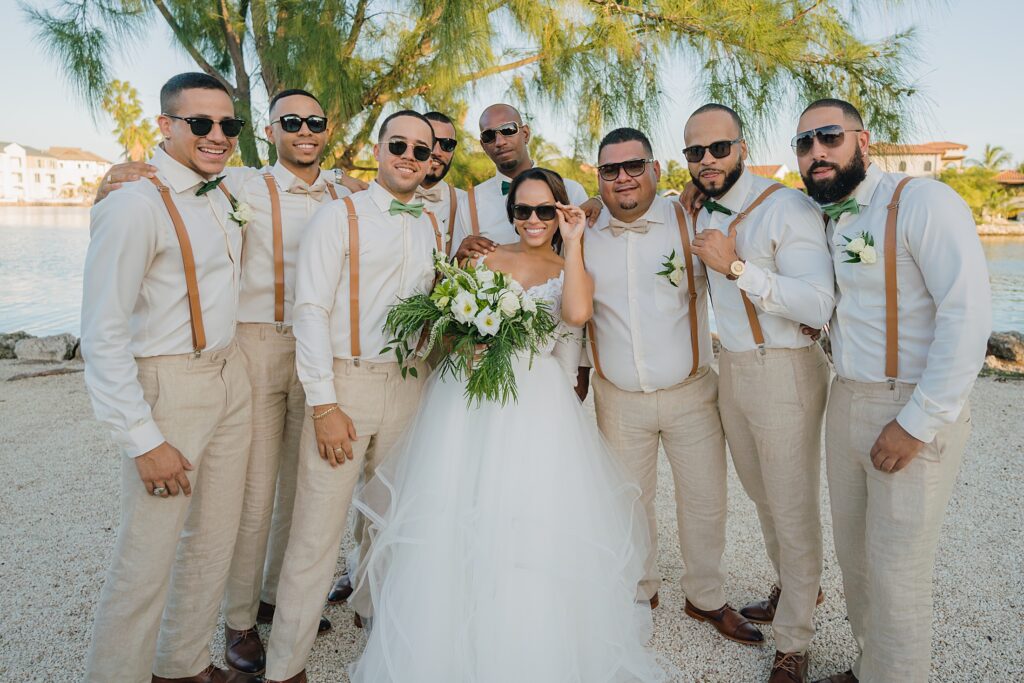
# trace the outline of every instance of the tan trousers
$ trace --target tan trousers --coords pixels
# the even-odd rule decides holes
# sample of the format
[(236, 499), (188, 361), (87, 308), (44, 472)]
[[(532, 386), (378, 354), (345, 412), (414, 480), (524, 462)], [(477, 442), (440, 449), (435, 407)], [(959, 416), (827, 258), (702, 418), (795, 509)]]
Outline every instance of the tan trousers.
[(353, 459), (334, 469), (318, 454), (312, 419), (304, 420), (300, 449), (294, 512), (290, 538), (278, 589), (278, 601), (268, 648), (266, 677), (275, 680), (288, 679), (304, 668), (316, 635), (327, 589), (333, 576), (354, 490), (361, 475), (371, 476), (375, 467), (397, 442), (416, 413), (426, 371), (423, 365), (418, 366), (419, 380), (410, 376), (403, 381), (398, 363), (363, 363), (357, 367), (352, 361), (334, 360), (335, 386), (340, 407), (353, 421), (359, 439), (353, 443)]
[(836, 551), (843, 577), (849, 620), (861, 653), (852, 668), (860, 681), (867, 683), (928, 683), (931, 654), (932, 590), (934, 562), (940, 529), (970, 431), (970, 411), (967, 405), (955, 423), (942, 429), (906, 468), (892, 475), (873, 468), (869, 451), (884, 426), (895, 418), (914, 390), (914, 384), (867, 384), (836, 378), (833, 382), (827, 412), (826, 435), (827, 475), (830, 493)]
[(781, 652), (805, 652), (815, 632), (813, 618), (821, 576), (823, 556), (820, 511), (821, 431), (827, 397), (829, 370), (822, 348), (815, 344), (801, 349), (766, 349), (735, 353), (722, 349), (720, 356), (719, 405), (727, 442), (741, 483), (751, 500), (755, 503), (768, 554), (782, 591), (773, 623), (776, 647)]
[(132, 458), (122, 457), (121, 488), (121, 518), (111, 566), (100, 594), (86, 668), (86, 681), (101, 683), (149, 683), (152, 674), (172, 678), (196, 675), (210, 664), (209, 642), (217, 622), (219, 600), (224, 591), (241, 512), (243, 485), (249, 452), (251, 413), (251, 390), (241, 354), (234, 345), (226, 349), (204, 353), (198, 358), (188, 355), (137, 359), (139, 379), (156, 422), (168, 442), (182, 452), (194, 468), (188, 474), (193, 494), (164, 498), (150, 495), (143, 486)]
[[(242, 631), (254, 626), (265, 575), (265, 566), (279, 568), (286, 544), (293, 508), (298, 447), (305, 411), (305, 395), (295, 369), (295, 339), (290, 326), (279, 327), (275, 324), (238, 324), (236, 336), (245, 359), (252, 390), (252, 442), (245, 484), (242, 514), (223, 606), (227, 626)], [(270, 593), (276, 596), (278, 572), (269, 577), (273, 582)], [(268, 539), (274, 526), (278, 530), (268, 551)]]
[(727, 504), (726, 489), (727, 470), (724, 437), (717, 404), (717, 375), (709, 368), (701, 368), (696, 375), (673, 387), (650, 393), (623, 391), (599, 376), (594, 378), (595, 404), (599, 429), (642, 487), (641, 500), (647, 513), (651, 543), (645, 574), (638, 590), (638, 600), (648, 600), (659, 590), (661, 579), (657, 566), (657, 527), (654, 503), (657, 486), (657, 466), (659, 442), (663, 445), (671, 468), (675, 487), (678, 534), (685, 570), (681, 583), (687, 599), (701, 610), (719, 609), (725, 602), (722, 560), (725, 544)]

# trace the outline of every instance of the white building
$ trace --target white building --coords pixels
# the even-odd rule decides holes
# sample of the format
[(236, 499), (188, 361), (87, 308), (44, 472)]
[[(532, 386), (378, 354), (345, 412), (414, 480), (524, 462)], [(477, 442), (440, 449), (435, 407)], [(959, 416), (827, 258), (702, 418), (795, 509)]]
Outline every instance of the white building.
[(967, 145), (953, 142), (929, 142), (921, 144), (903, 144), (881, 143), (872, 144), (870, 148), (871, 159), (885, 171), (905, 173), (912, 177), (935, 177), (944, 170), (952, 168), (962, 171)]
[(45, 151), (11, 142), (0, 142), (0, 202), (7, 203), (34, 202), (82, 202), (93, 195), (95, 184), (111, 166), (110, 162), (90, 152), (77, 148), (55, 147)]

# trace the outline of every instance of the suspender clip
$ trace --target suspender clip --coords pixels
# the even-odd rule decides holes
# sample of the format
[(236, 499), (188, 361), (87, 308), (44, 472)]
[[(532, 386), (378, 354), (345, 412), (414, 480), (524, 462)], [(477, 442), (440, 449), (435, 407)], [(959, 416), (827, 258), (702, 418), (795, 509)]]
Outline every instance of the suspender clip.
[(766, 348), (764, 343), (760, 343), (762, 344), (758, 344), (758, 349), (761, 356), (764, 357), (766, 354)]
[(890, 391), (896, 391), (896, 384), (897, 380), (894, 378), (888, 378), (888, 382)]
[(356, 367), (360, 367), (360, 358), (358, 357), (353, 357), (353, 365)]
[(195, 349), (193, 352), (193, 358), (198, 359), (201, 357), (202, 351), (201, 349)]
[(279, 334), (283, 332), (284, 328), (284, 324), (283, 321), (280, 321), (276, 322), (276, 330)]

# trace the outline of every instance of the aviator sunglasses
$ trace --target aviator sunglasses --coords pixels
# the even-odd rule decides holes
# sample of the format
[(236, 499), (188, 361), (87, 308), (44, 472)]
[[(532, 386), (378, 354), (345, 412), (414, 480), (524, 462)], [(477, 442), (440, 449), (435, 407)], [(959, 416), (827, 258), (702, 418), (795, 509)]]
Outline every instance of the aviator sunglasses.
[(510, 137), (516, 135), (520, 129), (518, 124), (514, 122), (508, 122), (497, 127), (481, 131), (479, 141), (484, 144), (490, 144), (494, 142), (498, 133), (505, 137)]
[(602, 179), (606, 181), (613, 181), (617, 179), (620, 173), (620, 169), (624, 170), (629, 177), (635, 178), (643, 174), (648, 163), (653, 163), (655, 159), (633, 159), (627, 161), (603, 164), (598, 167), (598, 171)]
[(809, 153), (813, 147), (813, 143), (815, 139), (824, 146), (828, 148), (836, 148), (844, 142), (845, 132), (862, 132), (864, 129), (844, 129), (840, 124), (832, 124), (801, 132), (792, 138), (791, 145), (798, 156), (803, 156)]
[(556, 207), (552, 205), (543, 205), (533, 206), (525, 204), (515, 204), (513, 207), (513, 215), (514, 219), (522, 221), (528, 220), (534, 212), (540, 221), (548, 221), (553, 220), (556, 216)]
[(245, 123), (244, 119), (232, 118), (224, 119), (220, 121), (215, 121), (206, 117), (183, 117), (164, 113), (163, 115), (169, 118), (184, 121), (189, 125), (191, 133), (199, 138), (208, 135), (211, 131), (215, 123), (219, 126), (226, 137), (233, 138), (238, 136)]
[(682, 150), (684, 156), (689, 163), (699, 163), (704, 157), (706, 152), (710, 151), (713, 157), (717, 159), (721, 159), (727, 157), (731, 152), (732, 145), (742, 142), (743, 138), (742, 137), (732, 140), (722, 140), (713, 142), (707, 146), (701, 145), (695, 145), (687, 147)]
[[(400, 157), (405, 153), (409, 146), (407, 142), (403, 140), (390, 140), (387, 144), (389, 152), (393, 155)], [(413, 157), (419, 162), (427, 161), (431, 155), (431, 149), (425, 145), (413, 145), (412, 148)]]
[(321, 116), (313, 115), (307, 117), (303, 117), (293, 114), (287, 114), (270, 123), (279, 123), (284, 131), (290, 133), (298, 133), (304, 122), (311, 133), (321, 133), (325, 131), (327, 126), (327, 119)]

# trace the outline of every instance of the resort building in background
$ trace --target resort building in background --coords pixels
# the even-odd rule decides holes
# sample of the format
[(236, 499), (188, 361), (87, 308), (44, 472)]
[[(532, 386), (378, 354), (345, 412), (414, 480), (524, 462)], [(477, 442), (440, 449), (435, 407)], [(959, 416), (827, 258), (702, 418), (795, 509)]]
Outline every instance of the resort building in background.
[(0, 203), (8, 204), (27, 203), (85, 203), (91, 199), (100, 180), (111, 166), (111, 162), (89, 151), (72, 147), (53, 147), (43, 150), (13, 142), (0, 142)]
[(928, 142), (920, 144), (906, 144), (878, 143), (870, 145), (871, 159), (887, 172), (905, 173), (912, 177), (936, 177), (943, 171), (947, 169), (963, 170), (966, 155), (967, 145), (954, 142)]

